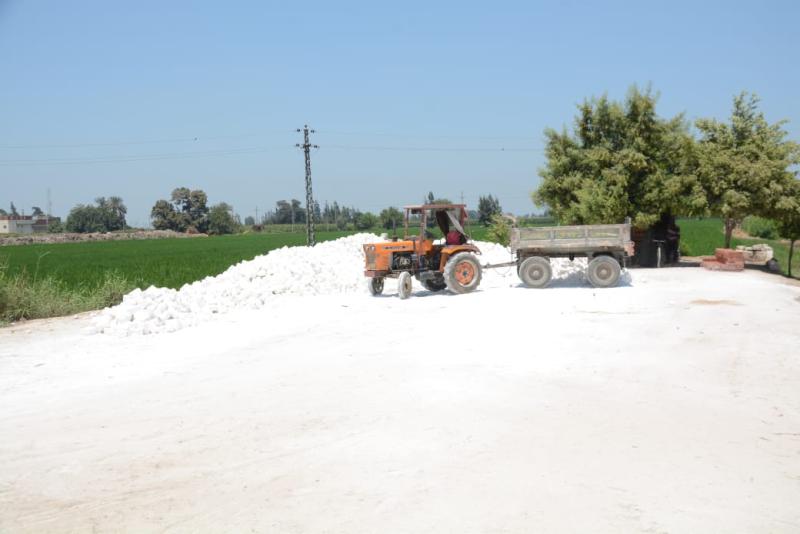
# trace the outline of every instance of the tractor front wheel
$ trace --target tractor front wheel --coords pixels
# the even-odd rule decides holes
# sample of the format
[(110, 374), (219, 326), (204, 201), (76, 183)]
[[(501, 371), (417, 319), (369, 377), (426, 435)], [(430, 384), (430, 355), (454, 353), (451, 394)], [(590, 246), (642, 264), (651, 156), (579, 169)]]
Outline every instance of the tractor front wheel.
[(384, 287), (384, 277), (373, 277), (367, 279), (367, 286), (369, 291), (371, 295), (376, 296), (382, 294)]
[(466, 252), (456, 254), (450, 259), (445, 266), (444, 273), (444, 279), (447, 287), (452, 293), (461, 294), (470, 292), (477, 288), (480, 283), (482, 272), (480, 264), (474, 255)]
[(402, 272), (399, 276), (398, 281), (398, 294), (401, 299), (407, 299), (411, 295), (412, 289), (412, 278), (410, 273), (406, 272)]

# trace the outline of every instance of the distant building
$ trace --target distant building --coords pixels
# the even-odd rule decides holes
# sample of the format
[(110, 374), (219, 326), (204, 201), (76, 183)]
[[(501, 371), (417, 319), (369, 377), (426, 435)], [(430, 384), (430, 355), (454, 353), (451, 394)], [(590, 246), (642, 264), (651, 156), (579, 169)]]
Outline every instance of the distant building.
[(56, 217), (36, 216), (12, 215), (0, 215), (0, 234), (22, 234), (43, 233), (48, 232), (49, 224), (61, 220)]

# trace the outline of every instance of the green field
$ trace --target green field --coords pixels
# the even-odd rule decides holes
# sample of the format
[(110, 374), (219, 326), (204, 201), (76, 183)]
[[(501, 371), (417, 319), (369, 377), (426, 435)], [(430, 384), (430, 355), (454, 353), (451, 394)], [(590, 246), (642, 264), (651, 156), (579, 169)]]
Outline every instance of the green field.
[[(305, 233), (255, 233), (236, 235), (172, 239), (130, 240), (11, 246), (0, 248), (0, 265), (6, 265), (6, 276), (15, 276), (23, 273), (29, 277), (45, 278), (52, 277), (62, 282), (71, 289), (101, 284), (107, 272), (117, 273), (139, 288), (153, 285), (176, 288), (190, 282), (221, 273), (230, 266), (277, 248), (305, 244)], [(317, 232), (318, 241), (336, 239), (350, 232)]]

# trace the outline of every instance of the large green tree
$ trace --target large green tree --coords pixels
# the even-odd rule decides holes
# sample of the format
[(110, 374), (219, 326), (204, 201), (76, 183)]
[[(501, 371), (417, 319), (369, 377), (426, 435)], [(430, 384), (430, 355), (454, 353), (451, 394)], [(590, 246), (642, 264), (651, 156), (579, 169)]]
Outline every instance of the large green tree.
[(191, 190), (181, 186), (172, 191), (170, 201), (164, 200), (158, 200), (151, 210), (151, 218), (154, 229), (171, 230), (179, 232), (194, 231), (205, 233), (208, 229), (209, 222), (208, 218), (207, 195), (203, 190)]
[(535, 204), (548, 206), (552, 214), (562, 223), (581, 224), (616, 223), (630, 216), (636, 226), (642, 228), (652, 225), (664, 214), (692, 214), (705, 210), (705, 197), (694, 171), (694, 143), (682, 114), (667, 120), (656, 114), (657, 96), (649, 89), (641, 90), (634, 86), (630, 89), (624, 102), (615, 102), (604, 96), (586, 101), (578, 107), (573, 132), (546, 129), (546, 166), (539, 171), (543, 183), (533, 195)]
[(778, 231), (781, 236), (789, 240), (788, 275), (792, 277), (792, 261), (795, 242), (800, 239), (800, 182), (793, 180), (790, 185), (786, 194), (782, 195), (776, 204), (774, 211), (778, 227)]
[(787, 134), (782, 128), (784, 120), (770, 125), (758, 108), (759, 99), (754, 95), (743, 92), (734, 98), (733, 109), (729, 123), (722, 122), (712, 119), (700, 119), (695, 123), (701, 135), (697, 147), (698, 174), (703, 185), (709, 213), (725, 220), (725, 247), (729, 249), (733, 229), (747, 215), (769, 216), (781, 198), (788, 192), (794, 177), (791, 166), (800, 162), (797, 144), (786, 139)]
[(379, 217), (381, 225), (387, 230), (396, 228), (403, 225), (403, 213), (395, 207), (388, 207), (381, 211)]
[(107, 199), (99, 196), (95, 201), (95, 205), (87, 205), (79, 204), (70, 211), (65, 224), (66, 231), (80, 233), (94, 232), (106, 232), (122, 230), (126, 227), (125, 215), (127, 210), (120, 196)]
[(502, 209), (499, 201), (500, 200), (490, 194), (486, 196), (479, 196), (478, 209), (478, 216), (479, 220), (482, 224), (487, 225), (493, 222), (495, 216), (502, 214)]
[(233, 207), (226, 203), (222, 202), (210, 208), (208, 215), (208, 232), (215, 235), (232, 234), (239, 230), (239, 225), (233, 212)]

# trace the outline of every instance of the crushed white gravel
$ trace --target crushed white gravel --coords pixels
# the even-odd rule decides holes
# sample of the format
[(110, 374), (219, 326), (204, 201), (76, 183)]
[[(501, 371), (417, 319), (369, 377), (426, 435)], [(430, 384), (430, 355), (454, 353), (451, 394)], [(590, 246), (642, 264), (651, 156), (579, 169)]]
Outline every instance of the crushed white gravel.
[[(384, 240), (385, 236), (361, 233), (321, 243), (314, 247), (284, 247), (232, 266), (223, 273), (185, 285), (178, 290), (151, 286), (144, 290), (137, 289), (125, 296), (121, 304), (101, 311), (90, 330), (94, 332), (121, 335), (151, 334), (175, 331), (207, 321), (217, 315), (236, 310), (259, 310), (280, 295), (302, 296), (340, 294), (367, 294), (363, 271), (364, 267), (363, 244)], [(562, 284), (584, 284), (586, 260), (553, 259), (552, 264), (554, 282)], [(515, 286), (520, 284), (514, 267), (485, 269), (480, 287), (484, 289)], [(484, 264), (504, 263), (513, 259), (508, 248), (492, 242), (475, 242), (481, 251), (480, 261)], [(395, 289), (388, 282), (387, 293)]]
[[(231, 310), (199, 325), (168, 333), (119, 337), (86, 333), (96, 314), (22, 323), (0, 331), (0, 532), (206, 532), (345, 533), (714, 532), (799, 532), (800, 422), (800, 287), (761, 272), (715, 273), (699, 268), (631, 269), (632, 283), (601, 290), (589, 287), (574, 264), (546, 289), (523, 289), (511, 268), (488, 272), (479, 289), (467, 295), (432, 294), (415, 283), (412, 299), (400, 300), (392, 283), (381, 298), (364, 294), (359, 264), (313, 263), (295, 269), (341, 269), (336, 287), (296, 286), (297, 280), (268, 270), (284, 256), (309, 260), (303, 248), (276, 252), (204, 282), (211, 290), (205, 301)], [(260, 287), (266, 303), (260, 309), (235, 311), (252, 287)], [(130, 332), (158, 323), (138, 310)], [(170, 306), (189, 305), (187, 288), (165, 299)], [(324, 291), (344, 293), (308, 296), (270, 291)], [(482, 243), (485, 262), (504, 253)], [(258, 273), (245, 287), (221, 283)], [(312, 255), (349, 243), (345, 240), (317, 247)]]

